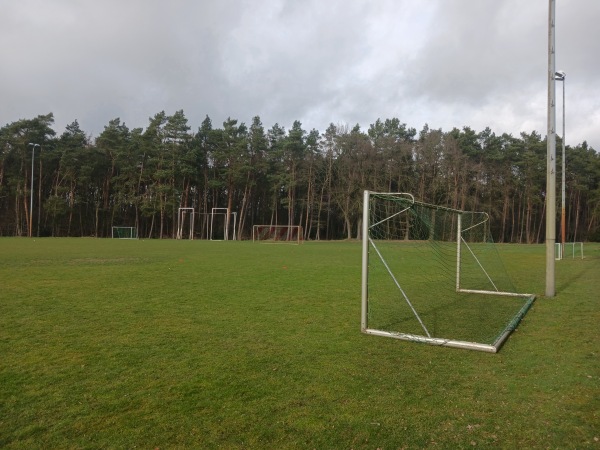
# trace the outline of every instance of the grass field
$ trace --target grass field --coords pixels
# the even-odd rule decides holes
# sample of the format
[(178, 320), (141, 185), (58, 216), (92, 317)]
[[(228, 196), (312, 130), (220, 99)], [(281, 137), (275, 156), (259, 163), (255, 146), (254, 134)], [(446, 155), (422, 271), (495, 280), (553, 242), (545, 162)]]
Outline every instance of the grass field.
[(531, 310), (497, 355), (429, 346), (360, 334), (360, 244), (355, 242), (306, 243), (302, 245), (276, 245), (235, 242), (1, 238), (0, 253), (0, 448), (59, 448), (392, 449), (405, 448), (600, 448), (600, 245), (585, 244), (586, 259), (557, 261), (557, 297), (544, 299), (545, 247), (508, 245), (500, 248), (520, 290), (539, 295)]

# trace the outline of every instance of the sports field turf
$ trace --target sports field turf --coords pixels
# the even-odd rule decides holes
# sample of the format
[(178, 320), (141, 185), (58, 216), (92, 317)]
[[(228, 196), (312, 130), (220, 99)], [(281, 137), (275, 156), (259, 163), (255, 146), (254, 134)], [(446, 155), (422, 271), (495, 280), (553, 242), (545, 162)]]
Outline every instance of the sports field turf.
[(356, 242), (328, 242), (297, 245), (206, 241), (0, 238), (0, 448), (200, 448), (313, 449), (486, 448), (599, 448), (600, 440), (600, 244), (585, 244), (586, 259), (566, 259), (556, 263), (557, 297), (544, 299), (545, 253), (544, 246), (499, 246), (519, 290), (539, 295), (535, 304), (497, 355), (423, 345), (360, 334), (360, 244)]

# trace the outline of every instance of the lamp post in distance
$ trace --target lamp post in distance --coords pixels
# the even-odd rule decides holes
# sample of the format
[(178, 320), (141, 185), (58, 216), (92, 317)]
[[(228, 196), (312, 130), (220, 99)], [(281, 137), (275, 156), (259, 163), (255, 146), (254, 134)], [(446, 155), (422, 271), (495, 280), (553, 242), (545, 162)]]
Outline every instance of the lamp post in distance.
[(27, 145), (32, 147), (32, 158), (31, 179), (30, 200), (29, 223), (29, 237), (32, 237), (32, 233), (33, 219), (32, 221), (33, 213), (33, 205), (34, 175), (34, 162), (35, 148), (39, 146), (41, 150), (41, 145), (36, 143), (30, 143)]
[(563, 91), (562, 110), (563, 110), (562, 117), (562, 165), (561, 188), (561, 256), (564, 255), (564, 248), (566, 237), (566, 225), (565, 202), (565, 187), (566, 179), (565, 172), (566, 168), (565, 133), (565, 87), (566, 73), (563, 71), (555, 71), (555, 80), (562, 82)]

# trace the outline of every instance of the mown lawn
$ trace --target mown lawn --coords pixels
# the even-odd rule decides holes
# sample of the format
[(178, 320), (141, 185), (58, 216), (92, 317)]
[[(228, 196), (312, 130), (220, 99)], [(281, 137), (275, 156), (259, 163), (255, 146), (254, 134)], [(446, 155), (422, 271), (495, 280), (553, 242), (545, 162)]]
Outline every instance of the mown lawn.
[(518, 288), (538, 295), (535, 304), (497, 355), (429, 346), (360, 334), (360, 243), (350, 242), (307, 243), (300, 245), (276, 245), (233, 242), (85, 239), (43, 239), (1, 238), (0, 247), (0, 448), (278, 448), (354, 449), (441, 448), (599, 448), (600, 440), (600, 245), (585, 244), (586, 259), (557, 261), (557, 297), (544, 299), (544, 246), (500, 246)]

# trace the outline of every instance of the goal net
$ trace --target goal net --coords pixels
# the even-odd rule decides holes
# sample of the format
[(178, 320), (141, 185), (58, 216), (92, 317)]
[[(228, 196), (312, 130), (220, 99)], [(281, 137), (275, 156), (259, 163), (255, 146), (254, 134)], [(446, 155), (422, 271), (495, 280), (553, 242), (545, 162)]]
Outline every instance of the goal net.
[(491, 238), (487, 213), (463, 211), (417, 202), (412, 195), (404, 193), (380, 193), (364, 191), (363, 230), (362, 301), (361, 328), (364, 333), (430, 344), (492, 352), (496, 353), (533, 303), (535, 296), (517, 292)]
[(133, 227), (113, 226), (112, 229), (112, 238), (125, 239), (138, 239), (137, 227)]
[(253, 225), (253, 241), (282, 242), (286, 242), (299, 244), (302, 242), (303, 236), (302, 226), (296, 225)]

